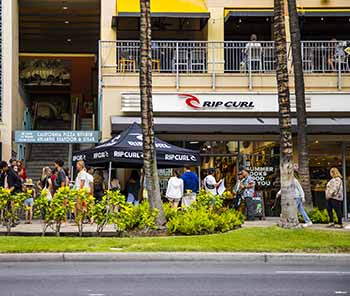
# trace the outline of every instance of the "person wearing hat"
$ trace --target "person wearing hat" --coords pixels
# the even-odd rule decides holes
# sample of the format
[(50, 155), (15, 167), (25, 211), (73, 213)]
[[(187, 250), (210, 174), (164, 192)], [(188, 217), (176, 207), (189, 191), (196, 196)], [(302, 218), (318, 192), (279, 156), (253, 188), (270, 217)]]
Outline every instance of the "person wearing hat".
[(26, 179), (25, 183), (24, 184), (24, 193), (28, 193), (29, 197), (24, 201), (25, 211), (25, 224), (32, 224), (33, 211), (35, 192), (34, 185), (32, 179)]
[(246, 214), (247, 220), (254, 220), (255, 218), (255, 205), (253, 199), (253, 198), (255, 194), (255, 181), (251, 175), (250, 174), (249, 170), (245, 168), (242, 168), (239, 173), (242, 177), (242, 179), (240, 183), (240, 190), (242, 193), (242, 197), (244, 198), (246, 205)]

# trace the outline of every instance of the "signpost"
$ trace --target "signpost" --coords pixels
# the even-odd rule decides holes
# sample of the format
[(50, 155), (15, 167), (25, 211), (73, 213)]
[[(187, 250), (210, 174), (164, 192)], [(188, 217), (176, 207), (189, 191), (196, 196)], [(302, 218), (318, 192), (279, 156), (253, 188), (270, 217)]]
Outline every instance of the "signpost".
[(99, 141), (100, 131), (89, 131), (67, 130), (56, 131), (46, 130), (20, 130), (15, 132), (15, 142), (21, 144), (26, 144), (24, 143), (32, 144), (47, 143), (45, 144), (54, 143), (76, 144), (87, 143), (98, 143)]

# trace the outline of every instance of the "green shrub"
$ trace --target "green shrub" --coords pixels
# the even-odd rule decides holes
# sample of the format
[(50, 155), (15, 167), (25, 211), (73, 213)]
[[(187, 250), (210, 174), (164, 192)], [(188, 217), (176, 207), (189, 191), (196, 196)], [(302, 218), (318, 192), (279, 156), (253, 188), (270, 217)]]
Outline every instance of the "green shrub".
[[(312, 223), (319, 224), (325, 224), (330, 223), (330, 222), (327, 210), (325, 209), (321, 210), (317, 208), (315, 208), (312, 210), (307, 212), (308, 215)], [(338, 220), (335, 211), (333, 209), (334, 222), (336, 223)], [(299, 218), (299, 221), (303, 223), (305, 222), (303, 218), (300, 214), (298, 214)]]
[(213, 194), (209, 193), (208, 194), (205, 190), (201, 190), (197, 195), (196, 199), (196, 203), (193, 204), (193, 206), (201, 207), (202, 206), (208, 209), (221, 209), (223, 205), (224, 198), (223, 197), (218, 195), (214, 196)]
[(158, 213), (157, 210), (150, 211), (149, 203), (146, 201), (136, 206), (125, 202), (120, 204), (118, 213), (117, 214), (115, 222), (117, 230), (122, 231), (129, 231), (137, 229), (140, 230), (144, 230), (157, 229), (156, 222), (155, 224), (155, 219)]
[(171, 203), (163, 203), (163, 209), (166, 220), (168, 221), (177, 215), (178, 209), (171, 206)]
[(100, 235), (103, 231), (105, 226), (111, 224), (115, 224), (117, 217), (120, 205), (125, 203), (125, 197), (118, 191), (114, 191), (108, 190), (102, 198), (100, 202), (95, 204), (93, 211), (93, 215), (94, 221), (97, 225), (97, 235)]
[(173, 209), (168, 205), (164, 205), (164, 210), (167, 221), (167, 228), (169, 233), (176, 234), (194, 235), (201, 234), (209, 234), (219, 232), (225, 232), (234, 229), (243, 224), (244, 218), (242, 214), (232, 209), (227, 209), (222, 207), (223, 202), (223, 198), (219, 196), (215, 196), (202, 190), (197, 196), (196, 202), (192, 203), (190, 207), (181, 209), (179, 210)]
[(11, 230), (12, 225), (16, 223), (17, 220), (19, 220), (18, 214), (19, 210), (23, 205), (23, 203), (27, 198), (31, 197), (31, 192), (12, 194), (10, 190), (0, 187), (0, 211), (2, 211), (2, 217), (3, 221), (2, 221), (7, 230), (7, 234), (9, 234)]

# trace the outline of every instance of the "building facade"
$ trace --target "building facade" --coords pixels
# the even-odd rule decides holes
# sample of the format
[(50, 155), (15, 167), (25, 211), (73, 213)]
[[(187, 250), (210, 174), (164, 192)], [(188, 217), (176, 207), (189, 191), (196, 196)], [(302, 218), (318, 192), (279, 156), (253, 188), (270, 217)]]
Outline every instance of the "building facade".
[[(270, 209), (279, 185), (278, 172), (279, 161), (278, 110), (274, 59), (273, 26), (273, 0), (151, 0), (152, 29), (153, 99), (157, 135), (163, 139), (184, 147), (199, 150), (202, 157), (201, 172), (204, 176), (208, 167), (216, 167), (216, 178), (224, 178), (228, 189), (235, 182), (238, 168), (242, 166), (250, 167), (260, 189), (266, 196), (266, 209)], [(13, 131), (27, 129), (83, 128), (88, 120), (88, 129), (93, 128), (95, 121), (104, 141), (139, 119), (140, 112), (138, 67), (139, 63), (139, 0), (90, 0), (68, 1), (23, 0), (15, 1), (1, 0), (1, 111), (0, 138), (2, 159), (7, 160), (14, 155), (24, 158), (30, 166), (40, 168), (50, 160), (35, 163), (37, 155), (30, 155), (28, 147), (15, 143)], [(305, 77), (312, 187), (315, 203), (324, 208), (324, 190), (330, 166), (337, 166), (344, 174), (348, 191), (350, 187), (350, 21), (350, 4), (348, 0), (297, 0), (301, 31), (303, 62)], [(295, 117), (294, 81), (290, 45), (288, 45), (292, 112)], [(35, 145), (32, 151), (42, 155), (51, 151)], [(285, 16), (288, 42), (290, 42), (289, 19), (286, 9)], [(33, 72), (30, 67), (33, 63), (40, 66)], [(61, 71), (59, 77), (53, 77), (58, 67)], [(57, 152), (67, 154), (68, 146)], [(299, 155), (294, 148), (295, 162)], [(292, 123), (295, 130), (296, 118)]]
[[(153, 103), (155, 115), (155, 126), (157, 134), (164, 139), (185, 147), (200, 150), (202, 157), (201, 171), (204, 176), (208, 167), (216, 167), (216, 178), (225, 178), (228, 189), (235, 183), (238, 166), (250, 167), (260, 189), (266, 197), (267, 209), (271, 209), (278, 186), (279, 147), (278, 140), (278, 109), (274, 59), (273, 26), (273, 0), (260, 1), (198, 0), (189, 1), (173, 0), (171, 5), (164, 1), (152, 1), (151, 5), (152, 21)], [(343, 1), (298, 0), (301, 31), (303, 62), (305, 77), (312, 187), (315, 204), (325, 208), (324, 188), (329, 176), (329, 167), (338, 166), (347, 176), (349, 183), (350, 151), (350, 83), (349, 60), (349, 36), (338, 29), (340, 25), (350, 29), (350, 3)], [(104, 140), (116, 134), (135, 121), (139, 121), (140, 110), (138, 64), (139, 55), (138, 26), (139, 7), (137, 1), (110, 0), (101, 2), (101, 39), (99, 45), (99, 98), (101, 117), (100, 125)], [(290, 49), (288, 44), (292, 112), (295, 116), (293, 68)], [(287, 9), (285, 15), (288, 42), (290, 42), (289, 19)], [(295, 142), (295, 162), (298, 156)], [(292, 127), (296, 128), (296, 118)]]

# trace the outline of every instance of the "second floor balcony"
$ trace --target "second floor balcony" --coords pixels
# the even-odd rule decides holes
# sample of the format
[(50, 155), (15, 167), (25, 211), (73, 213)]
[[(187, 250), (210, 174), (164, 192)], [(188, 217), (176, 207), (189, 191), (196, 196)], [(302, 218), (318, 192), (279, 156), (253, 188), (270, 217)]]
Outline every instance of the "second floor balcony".
[[(152, 70), (156, 73), (166, 73), (175, 75), (177, 89), (179, 85), (179, 77), (185, 75), (210, 75), (213, 79), (213, 88), (215, 88), (215, 76), (233, 74), (246, 76), (249, 88), (253, 87), (253, 76), (261, 75), (274, 74), (275, 68), (275, 50), (273, 41), (233, 41), (217, 42), (195, 41), (152, 41)], [(334, 76), (337, 80), (338, 89), (342, 89), (342, 76), (350, 74), (350, 41), (335, 41), (301, 41), (304, 74), (320, 75), (325, 74)], [(111, 76), (136, 74), (139, 70), (140, 54), (140, 48), (139, 41), (100, 41), (99, 50), (100, 48), (99, 63), (101, 81), (105, 75)], [(291, 47), (289, 43), (287, 50), (290, 70), (293, 70)]]

